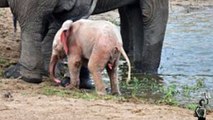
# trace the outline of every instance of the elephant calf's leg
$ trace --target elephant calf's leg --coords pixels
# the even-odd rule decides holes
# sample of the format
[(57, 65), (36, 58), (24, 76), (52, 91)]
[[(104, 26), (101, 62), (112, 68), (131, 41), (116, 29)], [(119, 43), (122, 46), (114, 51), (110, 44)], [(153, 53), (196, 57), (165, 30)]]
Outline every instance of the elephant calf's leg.
[(67, 87), (70, 89), (77, 88), (79, 87), (79, 82), (80, 82), (79, 78), (81, 65), (82, 63), (81, 64), (81, 60), (80, 56), (70, 55), (69, 54), (68, 60), (68, 64), (70, 75), (71, 82), (70, 83)]
[(103, 58), (97, 54), (94, 55), (93, 53), (90, 57), (88, 64), (88, 68), (90, 72), (91, 73), (95, 84), (96, 90), (98, 95), (105, 95), (106, 93), (104, 84), (102, 80), (102, 76), (101, 72), (102, 72), (105, 66), (106, 60), (107, 59)]
[(114, 94), (118, 95), (122, 94), (120, 92), (119, 86), (118, 75), (117, 69), (118, 65), (118, 59), (117, 61), (113, 66), (111, 70), (108, 66), (106, 67), (108, 75), (109, 75), (111, 87), (111, 92), (114, 96)]

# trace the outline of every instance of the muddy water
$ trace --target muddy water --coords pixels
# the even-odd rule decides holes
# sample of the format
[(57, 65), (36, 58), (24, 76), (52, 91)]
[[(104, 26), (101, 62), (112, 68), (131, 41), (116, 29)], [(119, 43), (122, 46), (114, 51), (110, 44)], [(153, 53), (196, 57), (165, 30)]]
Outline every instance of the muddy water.
[[(166, 35), (163, 48), (162, 55), (161, 66), (160, 64), (159, 72), (164, 79), (164, 83), (168, 86), (172, 84), (176, 84), (178, 89), (183, 89), (182, 86), (196, 86), (196, 83), (199, 81), (203, 82), (203, 86), (196, 90), (195, 90), (190, 93), (190, 97), (185, 97), (180, 95), (176, 98), (182, 103), (187, 103), (196, 102), (203, 97), (202, 93), (208, 90), (213, 98), (213, 95), (213, 8), (206, 7), (204, 8), (192, 8), (192, 9), (180, 7), (170, 11), (170, 15), (168, 23)], [(212, 99), (210, 104), (213, 106), (213, 99)]]
[[(161, 64), (159, 68), (159, 74), (163, 79), (163, 83), (154, 82), (146, 79), (141, 83), (137, 83), (133, 85), (129, 89), (125, 87), (121, 88), (122, 94), (127, 95), (137, 94), (138, 96), (149, 99), (156, 100), (163, 98), (165, 93), (162, 93), (162, 88), (167, 87), (176, 86), (174, 91), (176, 91), (175, 98), (181, 104), (185, 105), (193, 103), (197, 104), (200, 99), (204, 97), (202, 94), (204, 92), (209, 91), (213, 98), (213, 7), (191, 7), (176, 6), (171, 8), (170, 12), (168, 24), (162, 53)], [(104, 80), (109, 86), (109, 81), (108, 76), (105, 71)], [(137, 79), (141, 81), (145, 77), (143, 76), (137, 75)], [(213, 111), (213, 99), (210, 99), (210, 106)], [(122, 75), (123, 71), (122, 66), (118, 74)]]

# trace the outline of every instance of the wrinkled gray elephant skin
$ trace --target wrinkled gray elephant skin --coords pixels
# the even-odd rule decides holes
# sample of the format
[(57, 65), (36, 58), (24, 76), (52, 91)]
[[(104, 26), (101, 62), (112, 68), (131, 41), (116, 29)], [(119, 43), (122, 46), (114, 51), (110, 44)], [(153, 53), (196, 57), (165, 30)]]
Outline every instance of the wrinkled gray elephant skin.
[[(42, 77), (42, 73), (47, 73), (47, 68), (49, 63), (51, 52), (51, 47), (53, 38), (56, 32), (64, 21), (67, 19), (77, 20), (89, 12), (92, 0), (0, 0), (0, 7), (11, 7), (12, 13), (16, 16), (21, 28), (21, 34), (22, 44), (21, 55), (19, 60), (20, 68), (15, 70), (20, 70), (20, 74), (25, 78), (30, 78), (27, 80), (31, 81), (32, 78), (34, 82), (40, 82)], [(160, 63), (161, 51), (166, 27), (168, 16), (168, 0), (98, 0), (97, 4), (93, 13), (91, 14), (96, 14), (104, 12), (118, 8), (121, 20), (121, 32), (125, 49), (130, 56), (131, 54), (131, 59), (134, 66), (136, 72), (156, 74)]]

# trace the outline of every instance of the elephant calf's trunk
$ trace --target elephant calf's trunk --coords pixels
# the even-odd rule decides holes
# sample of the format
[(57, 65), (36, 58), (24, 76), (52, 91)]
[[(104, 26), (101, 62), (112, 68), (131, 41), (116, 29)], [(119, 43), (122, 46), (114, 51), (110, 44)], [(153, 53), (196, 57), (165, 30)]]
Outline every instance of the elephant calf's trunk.
[(51, 58), (50, 62), (49, 69), (50, 78), (55, 82), (58, 84), (62, 83), (61, 82), (60, 80), (55, 77), (55, 70), (56, 64), (58, 60), (58, 56), (56, 55), (52, 55)]

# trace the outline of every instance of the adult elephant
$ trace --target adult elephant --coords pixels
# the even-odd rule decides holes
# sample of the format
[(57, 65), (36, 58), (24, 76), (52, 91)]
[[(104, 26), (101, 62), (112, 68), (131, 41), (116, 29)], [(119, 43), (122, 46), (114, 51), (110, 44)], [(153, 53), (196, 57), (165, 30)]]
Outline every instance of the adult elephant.
[[(5, 73), (7, 77), (13, 76), (17, 77), (21, 75), (25, 81), (37, 83), (41, 82), (43, 73), (47, 73), (47, 69), (51, 52), (52, 41), (54, 36), (56, 32), (59, 28), (62, 23), (67, 19), (77, 20), (86, 14), (90, 13), (97, 14), (112, 10), (118, 8), (121, 20), (121, 31), (124, 43), (124, 47), (126, 51), (130, 53), (133, 51), (133, 56), (134, 68), (138, 71), (142, 73), (147, 73), (156, 74), (159, 66), (161, 54), (162, 45), (164, 37), (168, 16), (168, 0), (98, 0), (97, 4), (93, 12), (90, 10), (93, 0), (22, 0), (24, 1), (16, 0), (0, 0), (0, 7), (10, 7), (13, 13), (19, 21), (21, 29), (21, 33), (22, 45), (21, 54), (19, 62), (16, 66), (11, 68)], [(85, 71), (84, 73), (88, 73), (86, 69)], [(85, 75), (88, 79), (88, 74)]]

